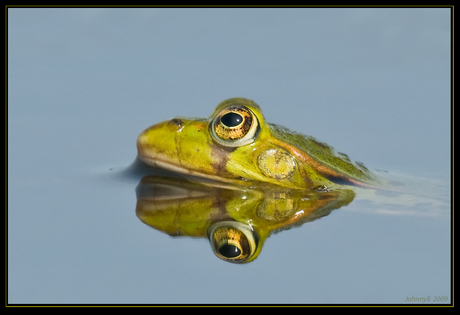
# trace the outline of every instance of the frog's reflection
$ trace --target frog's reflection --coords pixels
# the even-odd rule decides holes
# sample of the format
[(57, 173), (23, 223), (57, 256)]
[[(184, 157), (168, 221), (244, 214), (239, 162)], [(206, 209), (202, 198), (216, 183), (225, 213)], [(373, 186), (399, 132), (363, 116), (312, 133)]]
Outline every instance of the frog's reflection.
[(350, 203), (356, 194), (351, 190), (336, 190), (327, 192), (278, 190), (235, 190), (222, 187), (214, 187), (182, 179), (154, 176), (145, 176), (136, 188), (137, 200), (136, 214), (141, 221), (154, 228), (173, 236), (207, 237), (216, 256), (225, 261), (237, 263), (249, 262), (258, 257), (264, 242), (271, 233), (301, 225), (327, 215), (332, 211)]

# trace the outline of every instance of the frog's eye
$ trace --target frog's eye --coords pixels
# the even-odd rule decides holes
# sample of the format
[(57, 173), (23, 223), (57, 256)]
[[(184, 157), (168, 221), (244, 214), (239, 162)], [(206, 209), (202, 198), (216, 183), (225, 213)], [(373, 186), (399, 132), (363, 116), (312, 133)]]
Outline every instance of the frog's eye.
[(212, 137), (218, 143), (225, 146), (234, 147), (245, 145), (251, 143), (256, 138), (259, 128), (259, 124), (257, 118), (252, 111), (247, 108), (242, 106), (234, 105), (226, 108), (217, 114), (210, 125)]
[(225, 221), (223, 222), (218, 222), (214, 224), (209, 228), (208, 235), (210, 241), (214, 252), (216, 256), (225, 261), (237, 263), (241, 263), (247, 261), (255, 252), (257, 247), (258, 239), (257, 235), (251, 227), (242, 223), (231, 221)]

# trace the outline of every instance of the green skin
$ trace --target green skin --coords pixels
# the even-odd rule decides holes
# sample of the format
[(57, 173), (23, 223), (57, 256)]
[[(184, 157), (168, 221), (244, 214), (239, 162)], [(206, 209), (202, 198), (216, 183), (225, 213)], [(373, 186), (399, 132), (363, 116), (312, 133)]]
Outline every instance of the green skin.
[[(372, 173), (361, 163), (353, 162), (344, 154), (336, 152), (332, 147), (311, 137), (300, 134), (278, 125), (267, 123), (258, 105), (250, 100), (242, 98), (232, 98), (219, 104), (208, 119), (194, 119), (176, 118), (151, 126), (140, 134), (137, 141), (138, 156), (145, 164), (164, 168), (183, 174), (201, 177), (238, 186), (251, 186), (262, 183), (292, 189), (306, 189), (327, 190), (340, 188), (344, 185), (353, 185), (376, 188), (382, 186), (382, 180)], [(243, 143), (226, 145), (212, 131), (212, 123), (218, 114), (230, 106), (242, 106), (252, 112), (258, 125), (254, 137)]]
[(215, 244), (212, 235), (213, 227), (217, 225), (230, 225), (246, 232), (253, 245), (246, 252), (246, 256), (230, 258), (221, 256), (215, 249), (216, 256), (225, 261), (236, 263), (247, 263), (257, 258), (267, 237), (273, 232), (289, 229), (322, 217), (327, 215), (332, 211), (348, 204), (354, 199), (355, 194), (352, 190), (346, 189), (323, 192), (292, 190), (231, 190), (218, 187), (207, 186), (179, 179), (154, 176), (145, 176), (136, 189), (137, 197), (136, 213), (139, 219), (146, 224), (156, 229), (173, 236), (207, 237), (214, 249)]

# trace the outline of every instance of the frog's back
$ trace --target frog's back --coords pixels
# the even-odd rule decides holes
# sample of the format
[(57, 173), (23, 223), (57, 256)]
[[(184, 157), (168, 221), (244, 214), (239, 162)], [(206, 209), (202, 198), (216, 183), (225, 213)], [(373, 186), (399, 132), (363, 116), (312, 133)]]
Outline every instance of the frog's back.
[(380, 185), (378, 178), (361, 163), (352, 161), (346, 154), (338, 152), (332, 147), (325, 143), (319, 141), (312, 136), (308, 136), (292, 131), (285, 127), (275, 124), (269, 123), (272, 135), (281, 141), (290, 145), (300, 150), (301, 160), (313, 166), (320, 173), (331, 181), (340, 184), (355, 184), (367, 186)]

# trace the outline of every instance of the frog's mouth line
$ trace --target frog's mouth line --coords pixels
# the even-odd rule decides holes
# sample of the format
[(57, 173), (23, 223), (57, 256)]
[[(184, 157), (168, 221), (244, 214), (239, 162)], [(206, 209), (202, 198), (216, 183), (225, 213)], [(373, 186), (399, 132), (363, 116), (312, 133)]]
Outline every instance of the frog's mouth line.
[(149, 156), (145, 156), (138, 154), (139, 159), (146, 164), (150, 166), (164, 169), (173, 172), (181, 174), (188, 176), (192, 176), (197, 177), (208, 180), (211, 180), (219, 182), (230, 183), (235, 184), (236, 180), (229, 179), (220, 177), (212, 174), (209, 174), (190, 169), (180, 165), (175, 164), (161, 158), (161, 154), (157, 154), (155, 157)]

